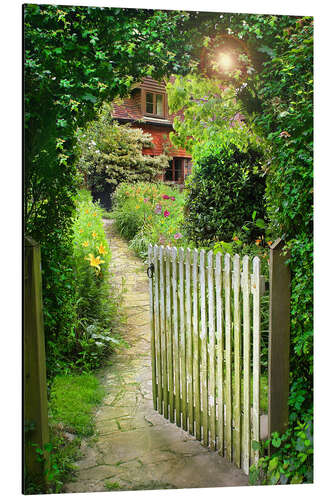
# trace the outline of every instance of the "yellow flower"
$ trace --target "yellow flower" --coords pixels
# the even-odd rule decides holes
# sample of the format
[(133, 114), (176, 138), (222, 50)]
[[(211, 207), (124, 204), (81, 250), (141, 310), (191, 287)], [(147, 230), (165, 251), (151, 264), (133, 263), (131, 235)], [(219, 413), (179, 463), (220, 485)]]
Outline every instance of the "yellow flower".
[(81, 227), (79, 230), (80, 233), (83, 233), (83, 229)]
[(94, 230), (92, 233), (92, 237), (95, 238), (97, 237), (97, 234)]
[(98, 248), (98, 252), (103, 255), (107, 253), (107, 252), (102, 243), (101, 243), (99, 247)]
[(95, 218), (97, 215), (97, 213), (95, 212), (92, 214)]
[(94, 257), (95, 256), (91, 253), (87, 256), (89, 257), (85, 257), (85, 260), (87, 260), (90, 262), (90, 266), (95, 267), (98, 272), (100, 271), (100, 264), (104, 263), (106, 261), (102, 260), (101, 260), (100, 256)]
[(85, 211), (85, 214), (88, 214), (89, 212), (89, 210), (87, 208)]
[(135, 205), (137, 206), (134, 208), (139, 209), (140, 208), (139, 205)]
[(88, 227), (91, 227), (91, 222), (88, 222), (87, 226), (88, 224)]
[(88, 241), (84, 241), (82, 244), (82, 246), (87, 247), (89, 246), (89, 242)]

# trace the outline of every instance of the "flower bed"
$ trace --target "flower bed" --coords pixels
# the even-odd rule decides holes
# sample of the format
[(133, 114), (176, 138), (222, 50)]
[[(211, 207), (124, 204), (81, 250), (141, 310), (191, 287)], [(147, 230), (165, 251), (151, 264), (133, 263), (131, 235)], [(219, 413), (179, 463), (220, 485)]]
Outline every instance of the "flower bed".
[(104, 231), (102, 217), (102, 209), (92, 201), (90, 193), (86, 191), (81, 191), (76, 202), (77, 208), (77, 217), (74, 223), (74, 248), (73, 252), (74, 256), (75, 281), (77, 300), (77, 323), (73, 332), (73, 342), (75, 346), (75, 365), (85, 369), (91, 369), (99, 366), (104, 356), (116, 345), (124, 343), (119, 336), (112, 331), (117, 314), (120, 297), (115, 293), (109, 281), (110, 276), (109, 267), (111, 255)]
[(167, 246), (187, 246), (188, 243), (181, 231), (183, 216), (184, 196), (179, 190), (163, 184), (136, 183), (138, 184), (120, 184), (114, 194), (115, 207), (113, 212), (116, 228), (121, 235), (130, 241), (130, 246), (141, 258), (146, 258), (149, 243)]

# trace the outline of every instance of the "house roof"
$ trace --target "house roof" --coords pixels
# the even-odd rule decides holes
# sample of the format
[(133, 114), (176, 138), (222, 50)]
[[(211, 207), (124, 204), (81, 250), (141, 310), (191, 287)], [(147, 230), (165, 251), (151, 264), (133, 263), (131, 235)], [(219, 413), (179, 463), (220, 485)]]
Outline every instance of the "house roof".
[[(168, 115), (164, 118), (147, 116), (142, 112), (141, 103), (141, 94), (136, 93), (137, 89), (141, 89), (152, 92), (159, 93), (166, 95), (165, 83), (154, 80), (150, 77), (144, 77), (142, 82), (133, 86), (131, 95), (121, 100), (117, 100), (113, 101), (113, 105), (114, 109), (113, 113), (113, 117), (121, 121), (139, 121), (145, 123), (157, 124), (164, 125), (169, 127), (172, 126), (174, 115)], [(177, 113), (177, 115), (182, 115), (181, 113)]]

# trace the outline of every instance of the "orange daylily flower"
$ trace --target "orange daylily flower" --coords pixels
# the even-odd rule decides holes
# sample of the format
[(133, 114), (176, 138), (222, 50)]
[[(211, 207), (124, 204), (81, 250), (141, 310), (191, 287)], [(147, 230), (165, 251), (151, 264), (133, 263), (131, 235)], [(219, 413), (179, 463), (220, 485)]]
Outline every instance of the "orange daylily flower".
[(105, 248), (102, 243), (101, 243), (99, 247), (98, 248), (98, 252), (103, 255), (107, 253), (107, 252)]
[(85, 260), (87, 260), (90, 262), (90, 266), (95, 267), (96, 269), (96, 271), (100, 272), (100, 264), (104, 263), (106, 261), (102, 260), (101, 260), (100, 256), (94, 257), (95, 256), (91, 253), (87, 256), (89, 257), (85, 257)]

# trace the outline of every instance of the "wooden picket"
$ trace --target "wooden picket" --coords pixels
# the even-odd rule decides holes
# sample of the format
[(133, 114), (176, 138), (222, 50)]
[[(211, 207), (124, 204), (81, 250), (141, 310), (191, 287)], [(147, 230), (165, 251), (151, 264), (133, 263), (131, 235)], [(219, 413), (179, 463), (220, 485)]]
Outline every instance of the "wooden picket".
[(222, 269), (222, 254), (188, 249), (156, 246), (148, 248), (148, 261), (154, 265), (149, 287), (151, 314), (153, 395), (154, 407), (164, 416), (193, 435), (204, 444), (224, 456), (248, 474), (250, 465), (258, 461), (259, 454), (251, 448), (251, 441), (260, 441), (260, 300), (262, 289), (259, 257), (254, 257), (252, 265), (252, 274), (250, 274), (250, 260), (247, 255), (241, 260), (237, 254), (231, 259), (229, 254), (224, 254), (224, 265)]

